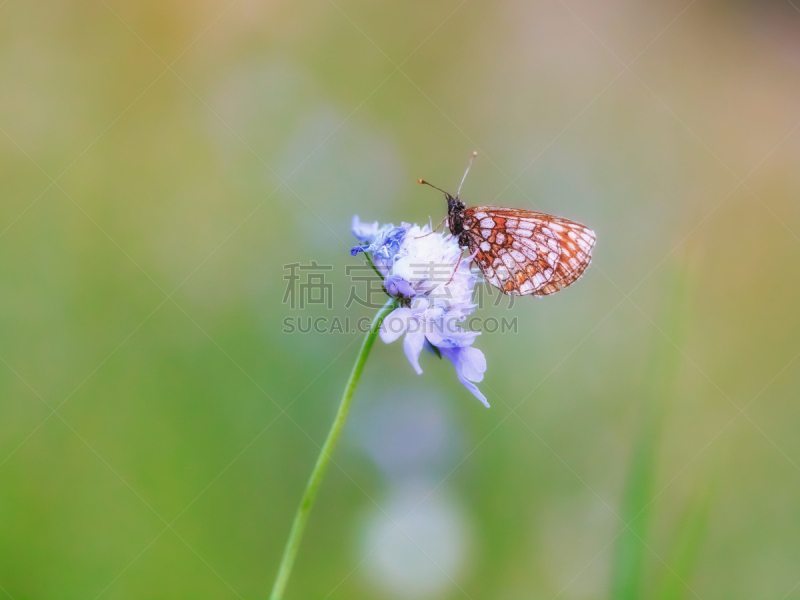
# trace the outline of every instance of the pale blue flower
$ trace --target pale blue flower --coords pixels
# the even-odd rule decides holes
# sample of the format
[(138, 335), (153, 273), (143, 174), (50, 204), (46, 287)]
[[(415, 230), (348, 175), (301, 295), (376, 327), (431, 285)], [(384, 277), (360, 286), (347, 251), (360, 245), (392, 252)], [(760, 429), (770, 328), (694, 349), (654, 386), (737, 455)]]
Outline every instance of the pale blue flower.
[(392, 225), (364, 224), (355, 216), (352, 228), (354, 235), (367, 244), (354, 247), (351, 253), (370, 252), (376, 265), (384, 276), (384, 286), (388, 293), (399, 300), (400, 306), (385, 318), (380, 333), (381, 339), (388, 344), (404, 336), (403, 345), (407, 358), (416, 372), (421, 375), (420, 356), (424, 347), (451, 361), (462, 384), (488, 407), (489, 403), (474, 383), (482, 381), (487, 365), (483, 353), (472, 345), (479, 332), (466, 331), (459, 326), (476, 307), (472, 301), (473, 289), (477, 279), (469, 269), (469, 259), (460, 260), (462, 250), (452, 235), (432, 233), (428, 225), (421, 227), (404, 223), (399, 228)]

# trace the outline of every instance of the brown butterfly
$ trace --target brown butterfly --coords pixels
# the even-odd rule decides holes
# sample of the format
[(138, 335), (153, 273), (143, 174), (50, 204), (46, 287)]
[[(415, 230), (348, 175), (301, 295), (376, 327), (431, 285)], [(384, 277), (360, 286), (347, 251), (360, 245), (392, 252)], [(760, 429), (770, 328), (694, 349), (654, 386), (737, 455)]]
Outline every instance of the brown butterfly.
[(420, 178), (419, 183), (428, 185), (444, 193), (448, 203), (447, 227), (458, 240), (460, 246), (465, 247), (481, 269), (486, 280), (506, 294), (543, 296), (552, 294), (570, 285), (580, 277), (591, 262), (591, 252), (596, 240), (595, 233), (586, 227), (570, 220), (533, 211), (492, 206), (468, 207), (457, 197), (469, 170), (469, 165), (455, 197)]

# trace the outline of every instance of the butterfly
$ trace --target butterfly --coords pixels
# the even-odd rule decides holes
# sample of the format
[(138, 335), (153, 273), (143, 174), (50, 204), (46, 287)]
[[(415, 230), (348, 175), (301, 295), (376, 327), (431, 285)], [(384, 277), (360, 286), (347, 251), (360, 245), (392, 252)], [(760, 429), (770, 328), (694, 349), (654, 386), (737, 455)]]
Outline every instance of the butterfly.
[(486, 280), (506, 294), (544, 296), (552, 294), (574, 283), (584, 272), (591, 262), (591, 253), (596, 241), (595, 233), (590, 229), (574, 221), (534, 211), (492, 206), (467, 207), (459, 198), (461, 187), (472, 163), (472, 158), (455, 197), (420, 178), (419, 183), (428, 185), (444, 193), (448, 204), (447, 226), (462, 248), (466, 248), (483, 273)]

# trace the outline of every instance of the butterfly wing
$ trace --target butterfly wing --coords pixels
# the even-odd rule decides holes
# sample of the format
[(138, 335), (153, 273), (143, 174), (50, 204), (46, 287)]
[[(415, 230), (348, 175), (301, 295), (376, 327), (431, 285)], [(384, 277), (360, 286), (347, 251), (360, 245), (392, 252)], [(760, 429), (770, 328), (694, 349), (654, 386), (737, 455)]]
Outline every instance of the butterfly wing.
[(537, 212), (489, 206), (466, 208), (464, 216), (464, 231), (467, 237), (470, 252), (481, 269), (487, 281), (507, 294), (544, 296), (554, 293), (576, 281), (583, 273), (591, 261), (591, 252), (596, 240), (594, 232), (580, 224), (569, 220)]

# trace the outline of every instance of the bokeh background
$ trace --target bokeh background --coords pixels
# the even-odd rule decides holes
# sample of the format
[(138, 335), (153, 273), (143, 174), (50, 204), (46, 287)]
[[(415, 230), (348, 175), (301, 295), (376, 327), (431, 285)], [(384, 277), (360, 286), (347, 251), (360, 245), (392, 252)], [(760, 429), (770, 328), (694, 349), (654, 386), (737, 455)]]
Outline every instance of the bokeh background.
[[(61, 1), (48, 3), (7, 0), (0, 5), (0, 595), (12, 598), (260, 598), (268, 593), (298, 500), (359, 346), (357, 334), (283, 334), (284, 317), (372, 315), (361, 306), (347, 308), (351, 215), (383, 222), (440, 220), (446, 208), (441, 195), (414, 183), (419, 176), (453, 191), (473, 150), (480, 153), (461, 195), (468, 204), (495, 203), (550, 212), (586, 223), (599, 235), (594, 264), (576, 285), (554, 296), (481, 309), (478, 315), (516, 317), (519, 331), (477, 339), (490, 365), (481, 387), (493, 405), (488, 411), (458, 383), (451, 365), (426, 355), (423, 376), (415, 376), (399, 345), (376, 344), (303, 544), (286, 598), (701, 598), (800, 598), (800, 313), (800, 104), (800, 9), (790, 1), (584, 0), (393, 2), (346, 0)], [(332, 311), (314, 304), (301, 311), (284, 303), (286, 263), (331, 264)]]

